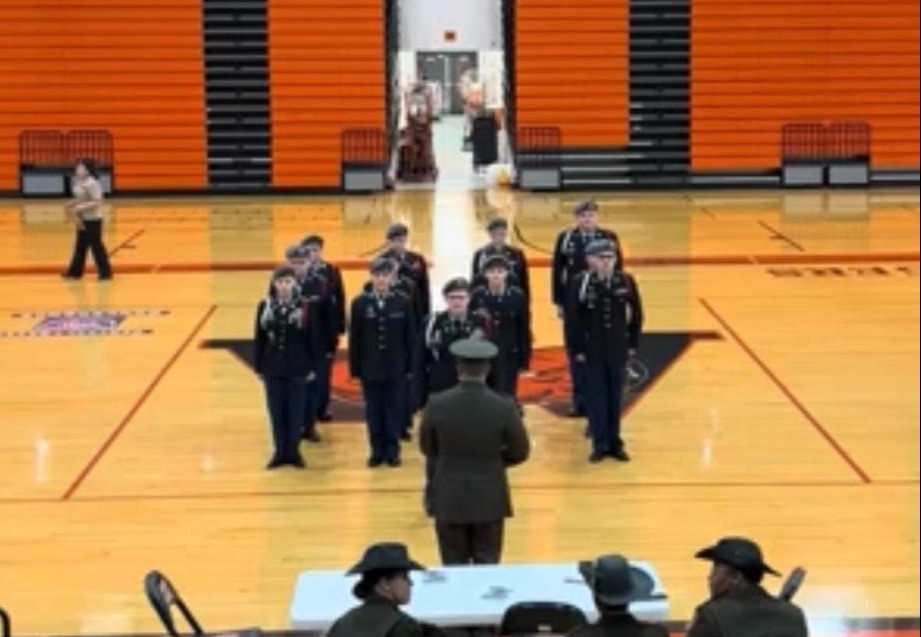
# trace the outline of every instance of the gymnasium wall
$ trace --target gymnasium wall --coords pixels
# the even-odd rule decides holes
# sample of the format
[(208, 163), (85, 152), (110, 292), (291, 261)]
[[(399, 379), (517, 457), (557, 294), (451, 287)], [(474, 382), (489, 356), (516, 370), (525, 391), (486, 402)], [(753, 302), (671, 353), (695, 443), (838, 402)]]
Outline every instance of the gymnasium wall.
[(270, 55), (273, 185), (281, 187), (338, 187), (340, 183), (341, 151), (341, 133), (344, 128), (369, 127), (385, 129), (385, 99), (384, 12), (382, 0), (338, 0), (334, 2), (306, 2), (302, 0), (269, 0), (269, 49)]
[(206, 165), (200, 0), (160, 0), (151, 3), (120, 0), (0, 0), (0, 190), (18, 190), (18, 137), (21, 130), (30, 128), (73, 129), (108, 129), (113, 133), (119, 189), (204, 188), (206, 181)]
[(554, 126), (559, 128), (564, 146), (612, 146), (626, 143), (628, 134), (628, 0), (571, 0), (564, 3), (554, 0), (515, 0), (515, 81), (517, 127)]
[(793, 0), (692, 0), (691, 139), (691, 165), (694, 170), (768, 169), (779, 166), (780, 130), (783, 123), (799, 120), (857, 119), (866, 121), (872, 126), (872, 162), (874, 168), (918, 167), (919, 158), (919, 0), (836, 0), (816, 2)]

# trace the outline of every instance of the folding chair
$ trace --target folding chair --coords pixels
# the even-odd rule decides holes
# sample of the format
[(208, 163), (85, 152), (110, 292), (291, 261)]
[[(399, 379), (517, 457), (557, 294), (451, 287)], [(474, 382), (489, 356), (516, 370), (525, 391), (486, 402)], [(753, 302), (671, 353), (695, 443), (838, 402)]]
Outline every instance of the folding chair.
[[(147, 597), (162, 625), (171, 637), (185, 637), (176, 628), (172, 612), (173, 605), (177, 608), (185, 621), (192, 631), (190, 635), (194, 637), (207, 637), (205, 632), (170, 581), (160, 571), (151, 571), (145, 577), (144, 586)], [(262, 633), (257, 627), (248, 629), (219, 633), (220, 637), (259, 637)]]
[(524, 602), (514, 604), (505, 611), (500, 625), (499, 636), (510, 637), (547, 633), (563, 635), (576, 628), (587, 624), (587, 620), (583, 612), (578, 608), (568, 604), (555, 602)]
[(805, 579), (807, 572), (801, 567), (795, 567), (782, 584), (778, 597), (785, 601), (791, 601), (801, 587)]

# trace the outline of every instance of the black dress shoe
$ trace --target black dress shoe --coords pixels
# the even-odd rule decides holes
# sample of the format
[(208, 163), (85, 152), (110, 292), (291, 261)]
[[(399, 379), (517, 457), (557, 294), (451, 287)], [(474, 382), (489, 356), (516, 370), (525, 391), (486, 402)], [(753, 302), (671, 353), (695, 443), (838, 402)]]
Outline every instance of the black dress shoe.
[(278, 458), (273, 458), (267, 463), (266, 468), (268, 470), (273, 470), (280, 467), (284, 466), (285, 462)]
[(400, 436), (401, 441), (407, 441), (407, 442), (412, 440), (412, 433), (409, 431), (403, 431)]
[(318, 414), (317, 419), (320, 422), (329, 422), (333, 420), (333, 416), (329, 413), (325, 413), (321, 414)]
[(387, 459), (386, 464), (391, 467), (397, 467), (401, 466), (402, 462), (400, 458), (399, 457), (395, 458)]
[(321, 438), (316, 430), (310, 430), (312, 431), (304, 432), (303, 439), (309, 442), (316, 444), (321, 442)]
[(99, 281), (108, 281), (113, 279), (113, 275), (112, 274), (109, 274), (105, 275), (100, 275), (98, 278)]
[(621, 462), (630, 462), (631, 458), (624, 448), (616, 450), (610, 452), (610, 456), (615, 459)]
[(372, 456), (372, 457), (368, 459), (367, 464), (368, 468), (375, 468), (380, 466), (383, 464), (383, 460), (381, 458)]
[(63, 272), (60, 274), (61, 278), (68, 280), (78, 280), (82, 277), (78, 275), (69, 274), (68, 272)]
[(588, 459), (589, 462), (594, 464), (603, 461), (606, 455), (606, 454), (600, 451), (592, 451)]
[(289, 461), (288, 464), (293, 467), (301, 469), (306, 468), (306, 462), (302, 457), (298, 456), (298, 457)]

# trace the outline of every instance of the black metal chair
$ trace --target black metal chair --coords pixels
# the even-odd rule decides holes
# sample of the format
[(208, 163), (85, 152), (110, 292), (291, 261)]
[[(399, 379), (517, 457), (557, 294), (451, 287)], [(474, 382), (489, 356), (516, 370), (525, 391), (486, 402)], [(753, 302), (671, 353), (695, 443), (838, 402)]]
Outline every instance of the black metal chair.
[[(170, 581), (160, 571), (151, 571), (146, 576), (144, 582), (145, 591), (149, 601), (164, 628), (171, 637), (185, 637), (177, 630), (172, 611), (172, 607), (176, 607), (191, 630), (190, 635), (194, 637), (206, 637), (205, 632)], [(260, 637), (261, 631), (257, 628), (250, 628), (245, 630), (225, 631), (219, 634), (225, 637)]]
[(801, 587), (805, 579), (807, 572), (801, 567), (795, 567), (782, 584), (778, 597), (783, 600), (787, 601), (791, 601)]
[(514, 604), (505, 611), (499, 629), (499, 636), (510, 637), (548, 633), (561, 635), (586, 624), (587, 620), (584, 614), (580, 609), (569, 604), (554, 602), (524, 602)]

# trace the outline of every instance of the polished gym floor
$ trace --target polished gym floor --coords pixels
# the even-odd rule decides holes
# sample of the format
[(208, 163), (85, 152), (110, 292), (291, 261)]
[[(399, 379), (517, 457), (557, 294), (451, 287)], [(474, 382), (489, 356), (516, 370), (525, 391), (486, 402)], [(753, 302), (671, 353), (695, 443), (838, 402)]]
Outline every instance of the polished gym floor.
[(322, 443), (305, 447), (308, 470), (265, 472), (269, 440), (261, 388), (244, 361), (256, 306), (285, 247), (314, 231), (326, 237), (326, 258), (342, 265), (350, 296), (365, 279), (364, 263), (382, 247), (384, 227), (398, 219), (411, 227), (411, 245), (431, 258), (433, 286), (468, 271), (471, 253), (485, 240), (484, 223), (496, 214), (508, 217), (532, 264), (535, 364), (522, 386), (534, 455), (512, 474), (516, 517), (507, 525), (506, 562), (578, 560), (613, 551), (654, 562), (667, 587), (673, 619), (685, 620), (706, 594), (706, 565), (691, 558), (697, 549), (726, 534), (746, 534), (760, 541), (770, 562), (784, 572), (800, 564), (810, 572), (798, 599), (814, 619), (817, 635), (845, 635), (849, 619), (870, 619), (876, 635), (919, 635), (919, 190), (598, 194), (602, 223), (618, 232), (645, 299), (647, 322), (642, 354), (646, 375), (629, 404), (624, 426), (633, 463), (588, 465), (582, 422), (564, 418), (566, 391), (560, 326), (549, 303), (548, 262), (555, 235), (571, 221), (570, 208), (580, 196), (444, 188), (361, 197), (110, 201), (106, 241), (117, 273), (112, 282), (60, 280), (73, 236), (59, 202), (0, 201), (0, 605), (13, 615), (17, 634), (136, 634), (159, 629), (142, 593), (142, 576), (154, 567), (170, 575), (208, 630), (245, 625), (284, 630), (295, 575), (303, 569), (348, 567), (370, 541), (405, 540), (422, 561), (434, 564), (438, 558), (430, 521), (421, 510), (422, 465), (413, 442), (400, 469), (369, 470), (357, 391), (340, 363), (335, 381), (334, 423), (321, 426)]

